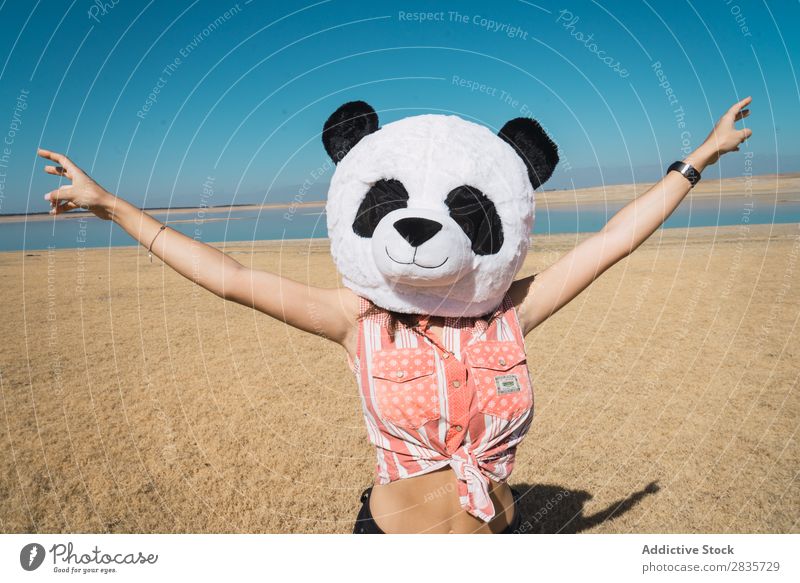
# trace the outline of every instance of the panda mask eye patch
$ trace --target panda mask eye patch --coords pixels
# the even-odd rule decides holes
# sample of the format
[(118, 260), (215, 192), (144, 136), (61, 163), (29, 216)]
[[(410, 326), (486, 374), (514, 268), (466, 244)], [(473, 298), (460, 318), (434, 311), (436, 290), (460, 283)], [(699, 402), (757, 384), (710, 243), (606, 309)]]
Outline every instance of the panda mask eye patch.
[(378, 224), (386, 215), (395, 210), (407, 207), (409, 195), (401, 181), (394, 179), (380, 179), (368, 191), (364, 197), (358, 209), (353, 225), (353, 231), (361, 237), (368, 238), (372, 236)]
[(448, 195), (445, 202), (453, 219), (462, 229), (472, 242), (472, 250), (477, 255), (491, 255), (497, 253), (503, 245), (503, 234), (502, 223), (494, 205), (479, 189), (464, 184), (452, 190)]

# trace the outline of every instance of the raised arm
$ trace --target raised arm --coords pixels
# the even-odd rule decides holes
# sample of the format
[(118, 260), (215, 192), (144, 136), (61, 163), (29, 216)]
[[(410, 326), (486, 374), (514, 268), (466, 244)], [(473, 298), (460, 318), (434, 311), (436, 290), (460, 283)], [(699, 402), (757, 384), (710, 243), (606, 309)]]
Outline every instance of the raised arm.
[[(590, 236), (553, 264), (538, 274), (514, 282), (510, 291), (517, 307), (522, 327), (526, 334), (568, 303), (610, 267), (634, 251), (670, 216), (690, 190), (691, 186), (688, 180), (678, 172), (669, 172), (666, 176), (615, 214), (600, 231)], [(725, 153), (739, 150), (738, 146), (752, 134), (751, 129), (736, 130), (734, 123), (749, 115), (749, 109), (742, 109), (752, 101), (750, 96), (734, 105), (722, 116), (702, 145), (683, 159), (699, 172), (716, 161)]]
[(251, 307), (300, 329), (338, 342), (350, 350), (359, 299), (348, 289), (326, 289), (309, 286), (271, 273), (250, 269), (214, 247), (196, 240), (164, 225), (150, 215), (124, 200), (106, 191), (63, 154), (40, 149), (37, 154), (56, 163), (60, 166), (45, 166), (45, 173), (67, 177), (72, 183), (50, 192), (44, 196), (51, 204), (51, 214), (58, 214), (80, 208), (89, 210), (102, 219), (114, 221), (136, 240), (143, 245), (178, 273), (222, 298)]

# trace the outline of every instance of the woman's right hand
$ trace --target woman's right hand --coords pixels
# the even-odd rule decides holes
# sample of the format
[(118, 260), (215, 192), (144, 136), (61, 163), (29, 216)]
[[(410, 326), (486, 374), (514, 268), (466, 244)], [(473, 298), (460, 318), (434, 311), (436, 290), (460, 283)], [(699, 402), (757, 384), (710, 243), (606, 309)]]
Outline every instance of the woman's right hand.
[(101, 219), (108, 220), (112, 218), (112, 211), (116, 197), (103, 188), (79, 168), (65, 155), (40, 148), (36, 153), (43, 158), (56, 162), (58, 166), (47, 165), (43, 170), (47, 173), (68, 178), (73, 184), (63, 186), (46, 194), (44, 198), (50, 202), (51, 206), (50, 214), (57, 215), (71, 210), (80, 208), (90, 211)]

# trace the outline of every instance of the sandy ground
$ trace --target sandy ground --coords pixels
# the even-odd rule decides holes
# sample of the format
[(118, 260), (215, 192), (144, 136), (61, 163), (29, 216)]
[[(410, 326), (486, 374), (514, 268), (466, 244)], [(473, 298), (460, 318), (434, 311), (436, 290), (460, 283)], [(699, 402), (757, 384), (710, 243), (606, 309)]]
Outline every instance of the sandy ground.
[[(0, 254), (0, 288), (4, 302), (0, 356), (0, 529), (4, 532), (350, 532), (359, 505), (358, 494), (371, 483), (374, 459), (362, 420), (355, 384), (340, 348), (198, 289), (134, 247), (96, 250)], [(536, 419), (520, 449), (510, 483), (524, 491), (523, 510), (533, 532), (799, 532), (800, 511), (797, 429), (800, 417), (798, 319), (800, 312), (800, 225), (791, 225), (662, 230), (529, 336), (527, 345), (536, 394)], [(226, 249), (241, 261), (324, 287), (338, 284), (325, 241), (229, 245)], [(522, 276), (544, 268), (586, 235), (537, 237)]]

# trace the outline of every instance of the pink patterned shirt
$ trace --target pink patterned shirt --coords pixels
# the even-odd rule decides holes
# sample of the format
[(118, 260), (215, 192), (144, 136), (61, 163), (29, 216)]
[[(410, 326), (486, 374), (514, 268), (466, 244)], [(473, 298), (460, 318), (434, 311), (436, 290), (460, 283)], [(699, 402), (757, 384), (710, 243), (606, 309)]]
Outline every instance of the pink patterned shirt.
[(389, 313), (383, 310), (364, 316), (368, 309), (376, 309), (370, 301), (362, 298), (356, 358), (350, 364), (358, 383), (369, 440), (376, 448), (376, 482), (382, 484), (427, 473), (449, 465), (457, 476), (460, 505), (469, 513), (487, 522), (495, 516), (495, 510), (489, 495), (489, 478), (499, 482), (507, 479), (512, 471), (517, 446), (529, 429), (533, 413), (533, 390), (526, 360), (523, 334), (511, 298), (507, 295), (490, 318), (445, 318), (441, 341), (427, 329), (427, 317), (416, 331), (398, 322), (393, 339), (388, 333)]

